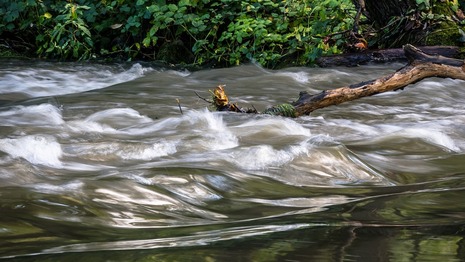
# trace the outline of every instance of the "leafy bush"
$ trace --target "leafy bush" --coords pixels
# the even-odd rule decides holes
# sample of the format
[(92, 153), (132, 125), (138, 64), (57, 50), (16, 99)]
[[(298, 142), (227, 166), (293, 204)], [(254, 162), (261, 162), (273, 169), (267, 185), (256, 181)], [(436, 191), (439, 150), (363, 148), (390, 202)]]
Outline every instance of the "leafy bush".
[(191, 53), (193, 57), (186, 56), (183, 62), (201, 65), (212, 62), (222, 65), (236, 65), (246, 61), (254, 60), (267, 67), (273, 67), (285, 61), (292, 61), (296, 64), (309, 64), (323, 54), (340, 53), (345, 42), (343, 35), (333, 35), (331, 42), (325, 41), (325, 36), (350, 29), (353, 22), (354, 8), (350, 0), (293, 0), (289, 1), (259, 0), (240, 1), (234, 0), (181, 0), (177, 1), (165, 0), (139, 0), (135, 1), (123, 0), (77, 0), (68, 2), (52, 1), (18, 0), (12, 3), (0, 2), (0, 13), (3, 17), (0, 26), (0, 37), (9, 33), (34, 35), (38, 55), (51, 58), (70, 59), (87, 59), (92, 57), (119, 56), (126, 59), (164, 59), (163, 50), (180, 50), (179, 48), (169, 49), (170, 46), (183, 47)]
[[(62, 12), (53, 19), (54, 27), (49, 29), (47, 27), (44, 34), (40, 34), (36, 37), (37, 43), (41, 44), (37, 50), (38, 54), (45, 54), (51, 56), (57, 56), (65, 59), (69, 58), (82, 59), (87, 59), (91, 57), (93, 45), (90, 32), (86, 24), (82, 19), (83, 11), (91, 9), (87, 6), (85, 6), (70, 4), (66, 4)], [(52, 15), (48, 12), (43, 15), (42, 23), (45, 24), (45, 21), (52, 19)]]

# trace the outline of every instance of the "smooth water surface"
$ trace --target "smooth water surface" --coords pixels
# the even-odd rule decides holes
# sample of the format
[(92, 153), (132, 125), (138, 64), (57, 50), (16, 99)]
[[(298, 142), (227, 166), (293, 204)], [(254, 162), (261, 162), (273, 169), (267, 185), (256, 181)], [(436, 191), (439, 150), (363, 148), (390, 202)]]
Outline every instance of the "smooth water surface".
[(296, 99), (300, 90), (312, 93), (373, 79), (393, 72), (403, 64), (374, 65), (351, 68), (291, 68), (273, 71), (252, 64), (226, 69), (205, 70), (194, 72), (161, 68), (147, 64), (113, 64), (53, 63), (3, 60), (0, 67), (0, 258), (15, 261), (439, 261), (460, 261), (465, 258), (465, 82), (457, 80), (429, 78), (398, 92), (386, 93), (315, 111), (312, 115), (294, 119), (261, 115), (209, 112), (207, 103), (197, 97), (196, 92), (207, 98), (215, 85), (224, 84), (231, 100), (243, 107), (254, 107), (261, 111), (268, 107)]

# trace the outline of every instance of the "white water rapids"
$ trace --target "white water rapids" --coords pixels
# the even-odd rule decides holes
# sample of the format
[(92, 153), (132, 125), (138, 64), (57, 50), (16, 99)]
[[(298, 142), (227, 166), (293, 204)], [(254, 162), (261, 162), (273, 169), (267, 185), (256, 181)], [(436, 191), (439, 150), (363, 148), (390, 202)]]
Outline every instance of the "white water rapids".
[[(9, 243), (2, 250), (5, 258), (65, 253), (117, 250), (135, 250), (208, 245), (288, 231), (303, 232), (309, 228), (347, 224), (414, 225), (425, 223), (448, 223), (435, 217), (438, 211), (456, 217), (461, 215), (465, 204), (457, 203), (463, 193), (465, 137), (465, 90), (463, 81), (431, 78), (398, 92), (387, 93), (316, 111), (312, 115), (294, 119), (262, 115), (211, 112), (204, 101), (198, 99), (194, 91), (209, 98), (208, 90), (225, 83), (230, 100), (244, 107), (254, 106), (261, 111), (270, 106), (291, 101), (303, 90), (312, 93), (376, 78), (395, 71), (401, 64), (363, 66), (355, 68), (292, 68), (274, 71), (250, 64), (233, 68), (196, 71), (170, 70), (137, 63), (127, 65), (6, 61), (0, 67), (0, 217), (0, 239)], [(449, 198), (437, 198), (442, 191), (454, 194)], [(12, 244), (23, 241), (30, 243), (24, 249)], [(183, 115), (179, 110), (176, 99), (180, 99)], [(435, 202), (434, 208), (427, 201)]]

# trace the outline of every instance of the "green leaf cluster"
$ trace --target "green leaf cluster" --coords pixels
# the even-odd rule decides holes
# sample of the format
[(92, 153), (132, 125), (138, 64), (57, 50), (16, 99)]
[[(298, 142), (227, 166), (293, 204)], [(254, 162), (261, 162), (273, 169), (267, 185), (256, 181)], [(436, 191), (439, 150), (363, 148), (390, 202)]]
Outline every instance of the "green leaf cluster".
[[(159, 59), (162, 51), (175, 44), (189, 50), (191, 57), (179, 62), (202, 65), (212, 63), (224, 66), (235, 65), (252, 60), (268, 67), (274, 67), (286, 60), (298, 65), (312, 63), (315, 59), (324, 54), (340, 53), (345, 42), (342, 34), (333, 34), (351, 29), (355, 10), (350, 0), (292, 0), (288, 1), (262, 0), (239, 1), (235, 0), (139, 0), (135, 1), (123, 0), (101, 0), (97, 1), (83, 0), (58, 1), (44, 0), (18, 0), (10, 2), (3, 0), (0, 4), (0, 35), (15, 34), (34, 36), (32, 40), (37, 48), (37, 54), (43, 57), (65, 59), (88, 59), (94, 57), (120, 57), (126, 59)], [(331, 43), (323, 40), (329, 35), (333, 35)]]

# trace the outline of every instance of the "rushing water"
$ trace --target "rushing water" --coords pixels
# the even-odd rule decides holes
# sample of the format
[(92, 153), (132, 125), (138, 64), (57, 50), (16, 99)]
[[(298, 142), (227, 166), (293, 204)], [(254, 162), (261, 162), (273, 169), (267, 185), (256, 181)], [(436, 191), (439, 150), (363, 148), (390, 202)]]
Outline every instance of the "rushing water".
[[(294, 119), (261, 115), (209, 112), (207, 104), (194, 94), (209, 97), (208, 90), (224, 83), (231, 100), (244, 107), (254, 107), (259, 110), (295, 99), (300, 91), (316, 92), (376, 78), (394, 71), (403, 64), (375, 65), (352, 68), (294, 68), (272, 71), (253, 65), (193, 72), (158, 68), (149, 64), (114, 65), (2, 61), (0, 70), (0, 258), (22, 261), (337, 261), (459, 261), (465, 258), (465, 90), (463, 81), (431, 78), (397, 92), (387, 93), (316, 111), (312, 115)], [(180, 101), (182, 114), (176, 100)]]

